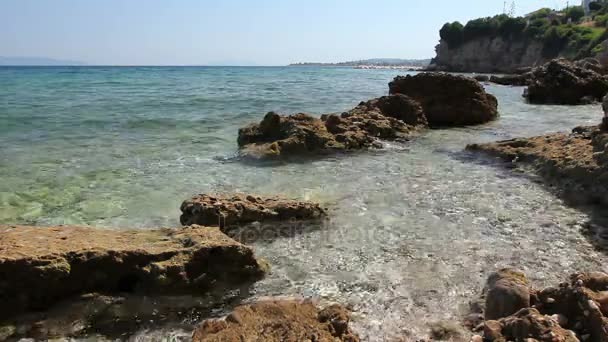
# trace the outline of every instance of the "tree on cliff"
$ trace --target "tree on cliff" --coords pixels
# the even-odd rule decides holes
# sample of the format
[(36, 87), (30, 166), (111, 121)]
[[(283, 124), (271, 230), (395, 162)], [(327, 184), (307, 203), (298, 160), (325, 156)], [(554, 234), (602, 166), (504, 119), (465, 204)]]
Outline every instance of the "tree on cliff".
[(575, 6), (566, 10), (566, 19), (571, 19), (573, 23), (577, 23), (578, 22), (585, 16), (585, 12), (582, 6)]
[(464, 40), (464, 36), (463, 32), (465, 27), (459, 22), (457, 21), (452, 23), (447, 23), (441, 28), (440, 32), (440, 36), (442, 40), (446, 41), (450, 48), (454, 48), (460, 46)]

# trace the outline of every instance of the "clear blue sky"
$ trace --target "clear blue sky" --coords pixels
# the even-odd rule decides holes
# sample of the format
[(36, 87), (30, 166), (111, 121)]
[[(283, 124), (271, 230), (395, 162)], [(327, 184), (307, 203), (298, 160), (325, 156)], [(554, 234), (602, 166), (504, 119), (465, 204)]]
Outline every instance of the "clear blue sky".
[[(287, 0), (0, 0), (0, 56), (33, 56), (82, 61), (91, 64), (128, 65), (185, 65), (230, 64), (280, 65), (301, 61), (315, 61), (328, 62), (378, 57), (419, 58), (432, 57), (438, 40), (438, 31), (444, 22), (458, 20), (464, 22), (473, 18), (502, 13), (504, 0), (299, 0), (295, 1)], [(521, 15), (542, 7), (565, 7), (567, 0), (518, 0), (516, 4), (516, 14)]]

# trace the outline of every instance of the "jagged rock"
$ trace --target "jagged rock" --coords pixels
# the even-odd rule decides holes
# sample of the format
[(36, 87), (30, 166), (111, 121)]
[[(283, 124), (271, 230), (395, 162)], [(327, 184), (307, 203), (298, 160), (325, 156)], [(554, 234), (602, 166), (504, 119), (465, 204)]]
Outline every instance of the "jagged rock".
[(240, 194), (228, 195), (228, 196), (200, 194), (182, 203), (181, 208), (182, 214), (179, 221), (184, 225), (198, 224), (197, 225), (226, 227), (254, 222), (301, 220), (319, 219), (326, 216), (326, 212), (319, 204), (307, 201), (302, 201), (283, 199), (276, 197), (264, 198), (256, 196)]
[(496, 320), (513, 314), (523, 308), (530, 307), (530, 295), (529, 282), (523, 272), (511, 269), (503, 269), (496, 272), (489, 277), (487, 285), (487, 290), (485, 308), (485, 320)]
[(557, 104), (570, 105), (585, 104), (591, 101), (601, 101), (604, 96), (608, 93), (608, 78), (595, 71), (587, 65), (579, 66), (571, 62), (564, 59), (557, 59), (551, 61), (544, 65), (534, 69), (531, 73), (528, 89), (525, 91), (524, 95), (530, 103), (541, 104)]
[(489, 81), (497, 84), (511, 86), (527, 86), (530, 81), (530, 74), (517, 74), (517, 75), (491, 76)]
[(535, 305), (543, 314), (561, 317), (565, 328), (573, 330), (580, 336), (590, 335), (591, 341), (608, 342), (608, 291), (608, 274), (598, 272), (573, 274), (570, 278), (570, 282), (562, 284), (559, 288), (549, 288), (539, 291)]
[(314, 154), (324, 154), (382, 146), (378, 139), (386, 140), (407, 139), (426, 126), (426, 119), (419, 106), (416, 102), (404, 96), (387, 96), (365, 102), (350, 111), (340, 114), (324, 115), (320, 118), (301, 113), (288, 116), (280, 115), (273, 112), (268, 113), (259, 124), (253, 124), (239, 130), (238, 144), (244, 155), (260, 158), (284, 157)]
[[(492, 334), (483, 336), (489, 341), (528, 341), (533, 338), (533, 341), (546, 342), (579, 342), (579, 340), (573, 332), (560, 327), (558, 323), (548, 317), (543, 315), (537, 310), (533, 308), (526, 308), (519, 311), (513, 315), (502, 319), (495, 323), (490, 330)], [(500, 332), (495, 329), (501, 328)]]
[(330, 342), (341, 341), (356, 342), (360, 340), (349, 328), (350, 317), (348, 311), (339, 305), (334, 305), (320, 311), (311, 301), (291, 300), (267, 300), (248, 305), (239, 306), (224, 319), (205, 320), (195, 331), (193, 335), (193, 342), (234, 341), (245, 341), (292, 342), (307, 341)]
[(529, 165), (538, 172), (551, 184), (558, 185), (566, 197), (576, 202), (584, 202), (608, 205), (608, 190), (606, 186), (608, 179), (608, 132), (596, 126), (590, 127), (576, 127), (571, 134), (559, 133), (536, 137), (514, 139), (485, 144), (473, 144), (466, 147), (470, 150), (480, 151), (500, 158), (514, 165), (522, 164)]
[(137, 230), (111, 230), (69, 226), (49, 227), (39, 227), (7, 225), (0, 227), (0, 319), (10, 318), (24, 311), (43, 310), (61, 299), (90, 292), (109, 293), (179, 294), (196, 292), (200, 294), (220, 288), (239, 286), (260, 279), (267, 270), (267, 264), (256, 259), (251, 249), (232, 240), (217, 229), (192, 226), (181, 229)]
[(480, 124), (496, 119), (498, 115), (496, 98), (490, 94), (486, 93), (482, 85), (474, 79), (463, 76), (443, 73), (421, 73), (414, 76), (399, 76), (389, 83), (390, 94), (404, 94), (420, 103), (430, 126), (458, 126)]

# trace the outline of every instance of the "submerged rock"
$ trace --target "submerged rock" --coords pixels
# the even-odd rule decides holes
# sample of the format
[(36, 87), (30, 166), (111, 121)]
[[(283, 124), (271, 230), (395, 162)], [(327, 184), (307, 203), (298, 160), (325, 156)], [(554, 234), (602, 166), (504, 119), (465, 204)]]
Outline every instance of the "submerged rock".
[(354, 342), (359, 341), (358, 336), (352, 332), (349, 326), (350, 316), (347, 310), (336, 304), (320, 311), (311, 301), (291, 300), (284, 300), (267, 300), (237, 307), (233, 312), (223, 319), (206, 320), (196, 329), (193, 335), (193, 342), (234, 341), (265, 341), (288, 342), (311, 341), (325, 342), (344, 341)]
[(202, 294), (213, 290), (239, 286), (260, 279), (267, 270), (267, 265), (256, 259), (251, 249), (231, 239), (215, 228), (191, 226), (180, 229), (136, 230), (110, 230), (71, 226), (39, 227), (9, 225), (0, 227), (0, 319), (8, 319), (24, 311), (43, 310), (62, 299), (91, 292), (108, 293), (180, 294), (195, 293)]
[(326, 216), (326, 211), (317, 203), (285, 199), (276, 197), (264, 198), (255, 196), (240, 194), (225, 196), (217, 196), (205, 194), (200, 194), (182, 203), (181, 208), (182, 214), (179, 221), (184, 225), (198, 224), (197, 225), (225, 227), (256, 222), (302, 220), (318, 219)]
[(390, 94), (403, 94), (412, 98), (421, 104), (429, 125), (434, 126), (459, 126), (481, 124), (498, 118), (497, 100), (493, 95), (486, 93), (482, 85), (477, 81), (468, 77), (443, 73), (421, 73), (414, 76), (399, 76), (389, 83)]
[(577, 202), (584, 202), (608, 205), (608, 132), (597, 126), (577, 127), (570, 134), (564, 133), (558, 133), (535, 137), (514, 139), (485, 144), (473, 144), (466, 147), (470, 150), (480, 151), (500, 158), (515, 165), (521, 164), (530, 165), (548, 181), (552, 184), (557, 184), (568, 198)]
[(572, 105), (585, 104), (596, 101), (601, 101), (604, 96), (608, 93), (608, 78), (598, 72), (594, 69), (584, 65), (579, 65), (564, 59), (555, 59), (544, 65), (533, 70), (530, 77), (529, 86), (524, 95), (530, 103), (541, 104), (551, 104)]
[(472, 77), (479, 82), (489, 82), (490, 80), (490, 76), (484, 75), (476, 75)]
[(414, 134), (421, 128), (426, 127), (426, 120), (418, 104), (405, 96), (386, 96), (366, 102), (362, 102), (359, 106), (340, 115), (323, 115), (320, 119), (303, 113), (286, 116), (272, 112), (268, 113), (260, 123), (250, 125), (239, 130), (238, 144), (244, 155), (260, 158), (284, 157), (317, 154), (327, 154), (343, 151), (377, 147), (381, 147), (380, 139), (384, 140), (407, 139)]

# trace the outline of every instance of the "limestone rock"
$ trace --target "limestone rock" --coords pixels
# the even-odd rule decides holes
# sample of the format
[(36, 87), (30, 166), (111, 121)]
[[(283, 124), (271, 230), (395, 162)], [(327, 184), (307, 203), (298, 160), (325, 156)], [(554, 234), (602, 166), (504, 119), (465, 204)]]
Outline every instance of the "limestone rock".
[(463, 76), (440, 73), (421, 73), (414, 76), (399, 76), (389, 83), (390, 94), (404, 94), (420, 103), (430, 126), (459, 126), (479, 124), (498, 118), (497, 101), (493, 95), (486, 93), (482, 85), (474, 79)]
[(529, 282), (523, 272), (511, 269), (503, 269), (489, 276), (487, 287), (485, 310), (485, 320), (496, 320), (511, 315), (523, 308), (530, 307), (530, 295)]
[(216, 195), (200, 194), (182, 203), (181, 208), (182, 213), (180, 220), (183, 225), (190, 225), (195, 224), (207, 226), (231, 226), (257, 222), (303, 220), (319, 219), (326, 216), (326, 211), (317, 203), (279, 198), (275, 197), (266, 198), (250, 195), (238, 194), (222, 196)]
[(599, 73), (594, 69), (586, 65), (578, 65), (563, 59), (555, 59), (540, 67), (536, 68), (532, 71), (528, 88), (524, 94), (530, 103), (541, 104), (556, 104), (569, 105), (586, 104), (592, 101), (601, 101), (604, 96), (608, 93), (608, 78)]
[(271, 112), (258, 124), (252, 124), (239, 130), (238, 144), (243, 155), (262, 159), (309, 155), (328, 154), (344, 151), (381, 147), (379, 140), (392, 140), (401, 139), (406, 140), (428, 125), (419, 104), (403, 95), (398, 96), (387, 96), (365, 102), (353, 109), (340, 115), (328, 114), (318, 118), (302, 113), (286, 116)]
[(224, 319), (213, 319), (204, 321), (195, 331), (193, 335), (193, 342), (234, 341), (249, 341), (288, 342), (311, 341), (326, 342), (343, 341), (356, 342), (360, 340), (349, 328), (350, 315), (347, 310), (337, 304), (322, 310), (318, 309), (311, 301), (291, 300), (284, 299), (282, 300), (266, 300), (238, 307)]
[(515, 165), (520, 164), (530, 165), (546, 179), (549, 183), (558, 185), (566, 197), (577, 202), (588, 203), (592, 202), (604, 205), (608, 205), (608, 190), (606, 186), (608, 179), (608, 132), (596, 126), (590, 127), (577, 127), (570, 134), (560, 133), (528, 138), (520, 138), (485, 144), (473, 144), (466, 147), (473, 151), (480, 151), (500, 158)]
[(192, 226), (181, 229), (134, 230), (110, 230), (71, 226), (43, 227), (5, 225), (0, 227), (0, 319), (11, 317), (21, 312), (33, 310), (43, 310), (61, 299), (92, 292), (106, 293), (181, 294), (196, 292), (200, 294), (220, 288), (239, 286), (260, 279), (267, 270), (267, 265), (255, 258), (252, 249), (240, 244), (226, 236), (217, 229)]

